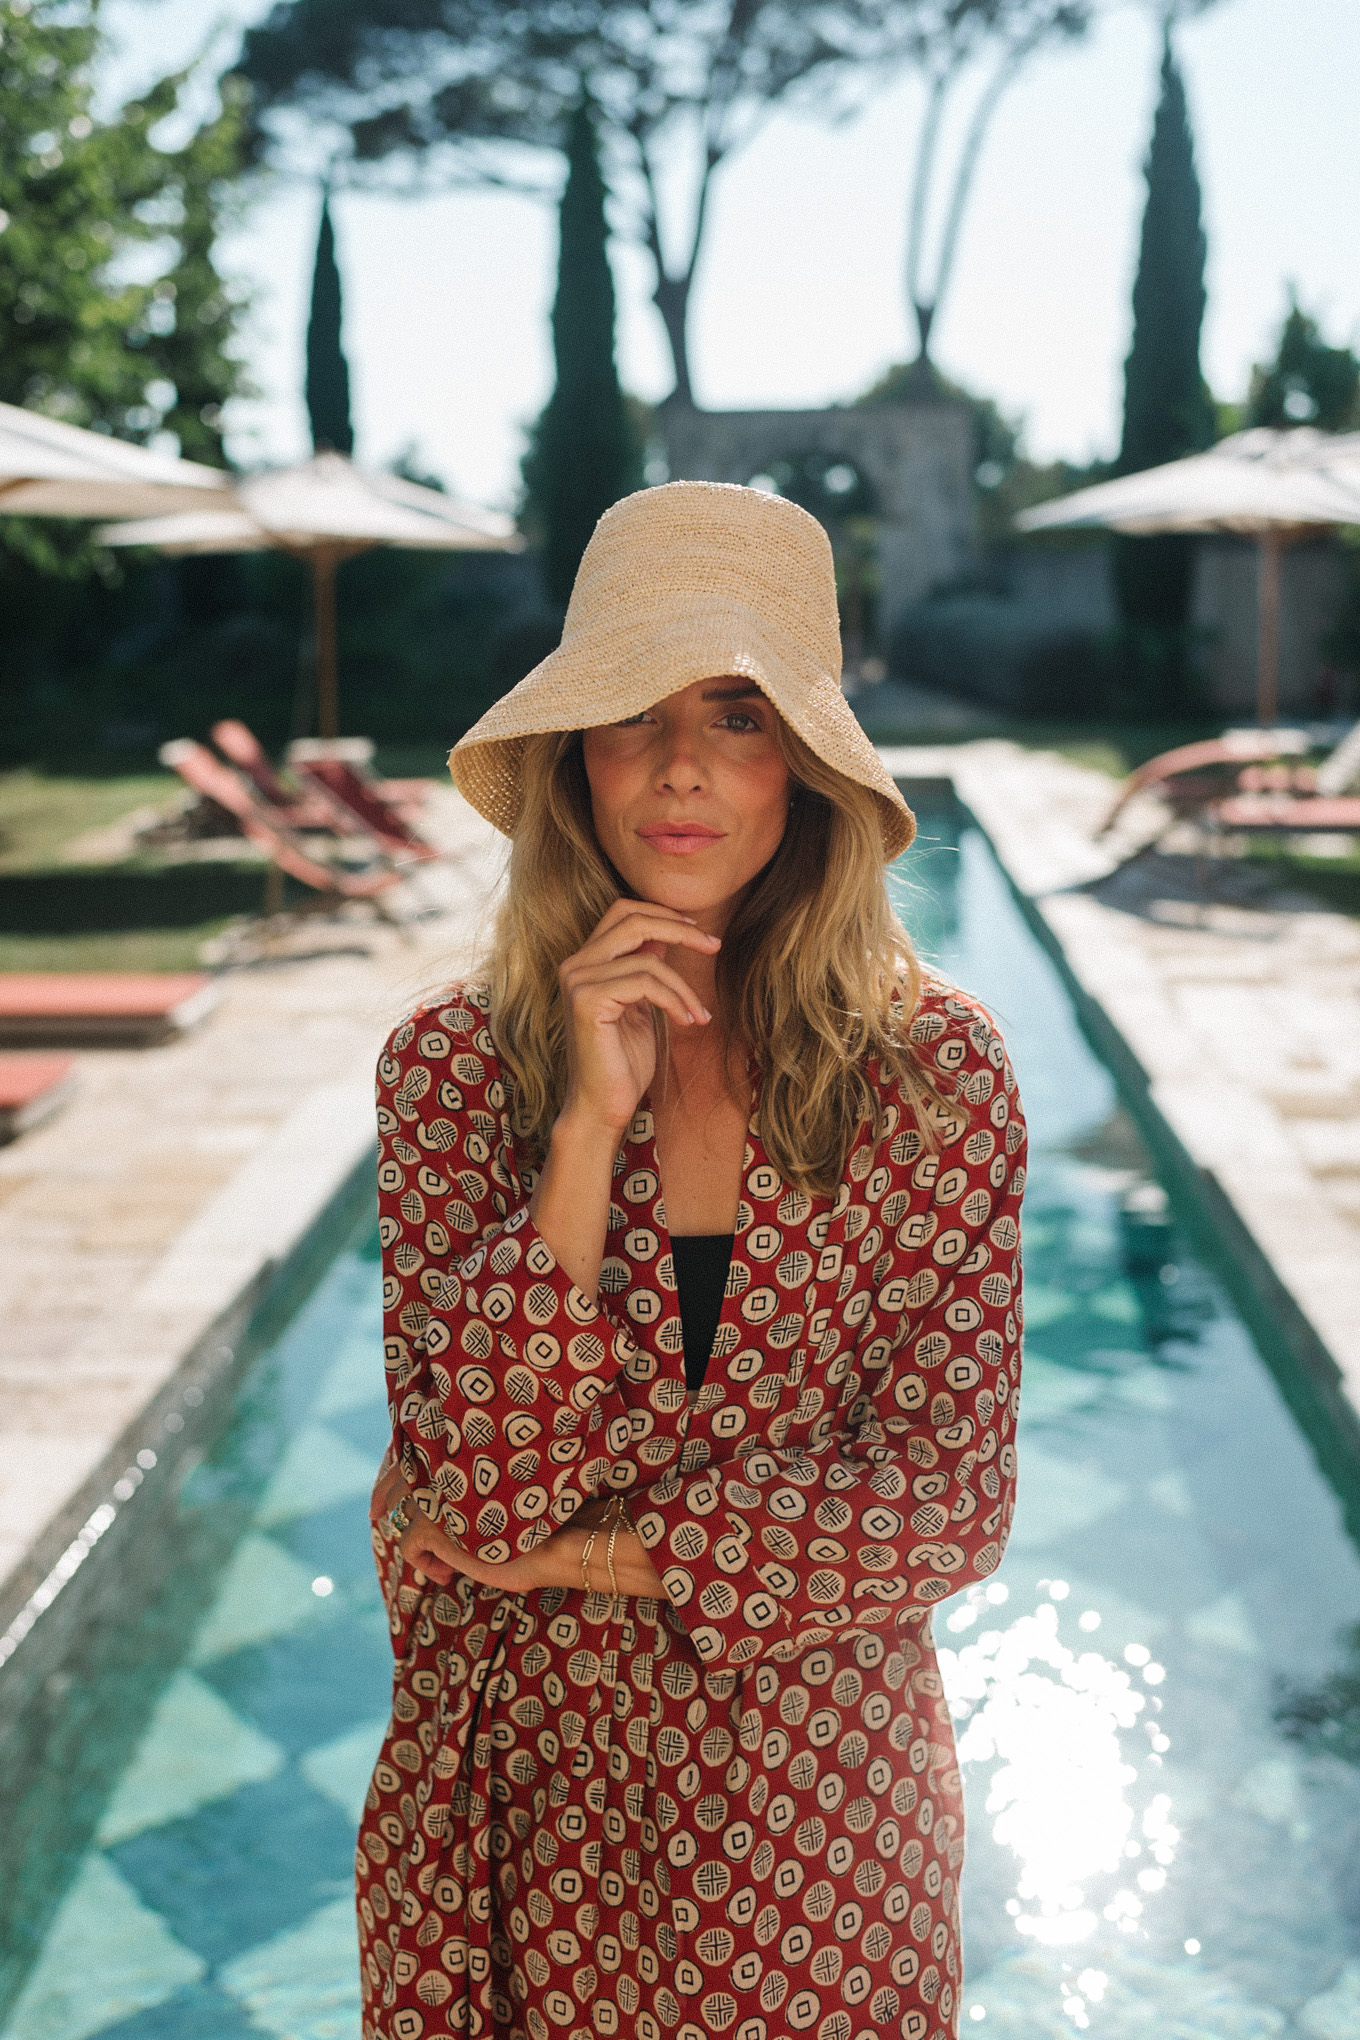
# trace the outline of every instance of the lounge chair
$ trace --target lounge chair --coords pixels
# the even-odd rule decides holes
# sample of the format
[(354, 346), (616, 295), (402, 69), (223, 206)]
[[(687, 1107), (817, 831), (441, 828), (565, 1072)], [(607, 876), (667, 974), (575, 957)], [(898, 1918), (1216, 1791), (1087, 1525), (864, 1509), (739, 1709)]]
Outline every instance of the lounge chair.
[(369, 901), (380, 915), (400, 927), (403, 918), (393, 913), (384, 896), (401, 883), (404, 874), (387, 859), (374, 869), (358, 871), (320, 861), (298, 838), (284, 814), (265, 806), (238, 774), (193, 739), (177, 739), (161, 747), (159, 756), (194, 792), (216, 801), (233, 815), (246, 838), (265, 850), (275, 868), (321, 896), (309, 905), (319, 911), (346, 901)]
[(67, 1102), (75, 1084), (73, 1056), (58, 1054), (0, 1054), (0, 1144), (8, 1143), (54, 1114)]
[(290, 747), (289, 760), (294, 770), (312, 786), (330, 795), (391, 854), (423, 861), (436, 860), (442, 853), (419, 834), (399, 808), (382, 793), (377, 782), (366, 780), (350, 761), (335, 756), (308, 756), (298, 746)]
[(1206, 813), (1216, 828), (1237, 832), (1264, 832), (1345, 834), (1360, 833), (1360, 796), (1336, 796), (1268, 790), (1245, 791), (1211, 804)]
[(1178, 747), (1152, 758), (1127, 777), (1099, 832), (1106, 833), (1136, 793), (1154, 791), (1181, 818), (1198, 814), (1212, 801), (1234, 791), (1242, 769), (1308, 753), (1313, 746), (1307, 733), (1299, 729), (1229, 731), (1220, 737)]
[(0, 976), (0, 1042), (8, 1044), (76, 1044), (88, 1046), (149, 1046), (173, 1039), (198, 1023), (222, 995), (220, 984), (206, 973), (5, 973)]
[(365, 833), (350, 810), (325, 789), (312, 785), (303, 790), (286, 786), (275, 771), (266, 750), (248, 726), (233, 717), (214, 723), (210, 735), (221, 754), (251, 782), (263, 803), (295, 830), (317, 830), (344, 835)]
[(290, 767), (295, 768), (302, 763), (336, 759), (348, 764), (367, 787), (389, 805), (397, 808), (407, 821), (415, 822), (428, 800), (433, 782), (427, 777), (408, 779), (379, 777), (373, 769), (374, 742), (367, 737), (319, 738), (297, 738), (288, 745), (286, 756)]

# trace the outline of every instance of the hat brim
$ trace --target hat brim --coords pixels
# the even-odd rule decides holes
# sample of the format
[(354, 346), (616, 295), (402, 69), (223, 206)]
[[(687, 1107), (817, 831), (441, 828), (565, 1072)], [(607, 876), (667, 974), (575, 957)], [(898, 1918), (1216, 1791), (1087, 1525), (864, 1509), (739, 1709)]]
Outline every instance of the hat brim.
[(526, 739), (534, 735), (596, 727), (634, 715), (697, 681), (731, 674), (751, 678), (798, 736), (825, 764), (874, 793), (879, 807), (885, 862), (899, 856), (915, 837), (915, 818), (845, 699), (837, 677), (819, 668), (804, 645), (741, 602), (711, 596), (701, 606), (681, 602), (645, 630), (606, 629), (570, 635), (476, 723), (451, 751), (449, 763), (455, 786), (504, 835), (514, 835), (522, 809), (521, 764)]

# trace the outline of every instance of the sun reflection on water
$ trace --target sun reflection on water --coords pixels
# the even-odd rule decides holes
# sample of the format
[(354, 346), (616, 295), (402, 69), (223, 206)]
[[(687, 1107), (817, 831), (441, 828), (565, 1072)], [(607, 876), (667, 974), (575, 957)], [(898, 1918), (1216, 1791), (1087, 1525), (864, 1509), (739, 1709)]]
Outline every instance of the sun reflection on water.
[[(993, 1766), (985, 1807), (994, 1820), (993, 1837), (1018, 1858), (1019, 1874), (1008, 1908), (1018, 1932), (1045, 1946), (1068, 1947), (1090, 1940), (1104, 1920), (1126, 1931), (1136, 1931), (1146, 1895), (1162, 1890), (1179, 1838), (1168, 1793), (1157, 1793), (1138, 1810), (1129, 1794), (1139, 1775), (1123, 1740), (1150, 1707), (1160, 1713), (1161, 1701), (1135, 1688), (1134, 1680), (1155, 1686), (1165, 1675), (1144, 1645), (1127, 1646), (1121, 1664), (1093, 1649), (1073, 1650), (1061, 1638), (1058, 1606), (1069, 1591), (1064, 1581), (1045, 1582), (1050, 1598), (1003, 1628), (985, 1626), (975, 1638), (939, 1649), (940, 1668), (958, 1728), (958, 1754), (963, 1765)], [(944, 1628), (961, 1639), (1009, 1597), (1003, 1583), (971, 1591), (945, 1619)], [(1145, 1723), (1154, 1752), (1170, 1746), (1154, 1718)]]

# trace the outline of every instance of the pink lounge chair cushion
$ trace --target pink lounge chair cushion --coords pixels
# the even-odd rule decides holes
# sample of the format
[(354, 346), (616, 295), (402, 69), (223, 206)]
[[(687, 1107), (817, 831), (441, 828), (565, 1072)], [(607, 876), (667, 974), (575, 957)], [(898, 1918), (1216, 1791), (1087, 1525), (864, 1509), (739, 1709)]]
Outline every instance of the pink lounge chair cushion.
[(1360, 831), (1360, 796), (1326, 797), (1267, 792), (1248, 792), (1216, 803), (1211, 810), (1214, 819), (1223, 827), (1249, 830), (1276, 828), (1297, 833), (1315, 832), (1343, 834)]
[(0, 1113), (13, 1113), (31, 1105), (60, 1086), (74, 1067), (74, 1056), (61, 1054), (0, 1053)]
[(7, 973), (0, 975), (0, 1018), (65, 1019), (95, 1017), (102, 1019), (168, 1017), (213, 982), (207, 973)]

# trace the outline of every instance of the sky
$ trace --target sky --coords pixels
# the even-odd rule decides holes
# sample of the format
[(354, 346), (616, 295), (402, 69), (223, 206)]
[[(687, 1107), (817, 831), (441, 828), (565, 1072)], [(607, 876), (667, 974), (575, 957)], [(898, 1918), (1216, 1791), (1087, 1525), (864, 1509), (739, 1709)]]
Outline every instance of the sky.
[[(1117, 446), (1146, 150), (1156, 92), (1159, 31), (1151, 9), (1133, 3), (1110, 12), (1084, 44), (1039, 56), (1010, 90), (991, 129), (932, 352), (943, 370), (1024, 421), (1025, 449), (1033, 458), (1087, 460)], [(719, 175), (691, 320), (695, 397), (706, 409), (815, 406), (854, 398), (891, 363), (914, 354), (902, 283), (908, 172), (921, 112), (921, 86), (909, 78), (873, 96), (860, 116), (841, 126), (781, 113)], [(553, 205), (501, 191), (453, 191), (415, 199), (348, 190), (334, 204), (359, 459), (379, 466), (406, 450), (460, 493), (491, 505), (513, 505), (524, 430), (551, 390), (550, 314), (557, 227)], [(1334, 343), (1360, 341), (1360, 125), (1354, 113), (1360, 46), (1358, 0), (1221, 0), (1177, 31), (1202, 180), (1209, 255), (1203, 367), (1217, 397), (1241, 398), (1253, 363), (1272, 353), (1291, 282)], [(222, 247), (222, 267), (254, 293), (244, 346), (258, 396), (233, 405), (229, 449), (245, 465), (299, 459), (309, 450), (302, 394), (302, 352), (319, 202), (314, 184), (267, 182)], [(104, 17), (116, 44), (106, 89), (126, 94), (203, 45), (203, 0), (109, 0)], [(619, 363), (625, 386), (654, 401), (671, 382), (644, 254), (618, 235), (612, 249), (619, 304)], [(233, 0), (213, 18), (242, 24), (265, 11), (259, 0)]]

